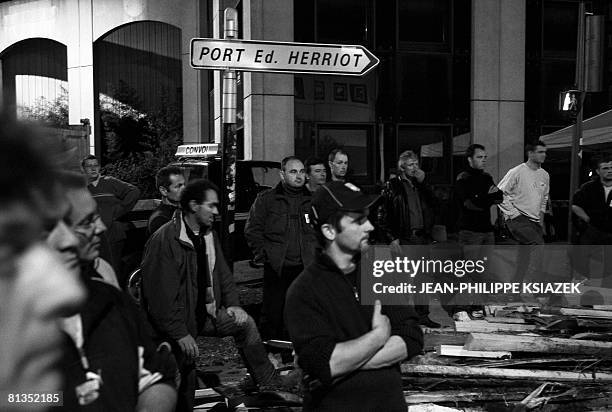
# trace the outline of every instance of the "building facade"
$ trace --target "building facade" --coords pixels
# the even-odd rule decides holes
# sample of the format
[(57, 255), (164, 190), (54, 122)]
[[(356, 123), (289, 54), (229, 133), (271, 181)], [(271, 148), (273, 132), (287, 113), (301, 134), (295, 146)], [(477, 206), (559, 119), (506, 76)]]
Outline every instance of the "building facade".
[[(522, 160), (524, 142), (569, 124), (556, 111), (557, 92), (573, 85), (578, 1), (566, 0), (61, 0), (17, 0), (0, 2), (0, 102), (18, 112), (45, 101), (66, 100), (70, 125), (87, 118), (93, 126), (89, 150), (99, 154), (105, 150), (101, 113), (108, 107), (151, 113), (171, 105), (181, 111), (184, 142), (218, 142), (221, 138), (221, 73), (191, 68), (189, 43), (192, 37), (223, 37), (223, 9), (236, 6), (240, 16), (240, 37), (248, 39), (364, 45), (380, 59), (380, 65), (364, 77), (254, 73), (244, 72), (239, 74), (239, 147), (242, 158), (277, 160), (289, 154), (325, 156), (334, 146), (343, 146), (349, 154), (353, 180), (366, 186), (385, 180), (394, 167), (398, 154), (409, 149), (420, 154), (423, 167), (435, 184), (448, 185), (464, 164), (462, 153), (470, 142), (485, 144), (489, 152), (489, 171), (497, 178)], [(612, 98), (608, 69), (604, 81), (606, 90), (587, 97), (587, 115), (609, 109)], [(610, 20), (610, 1), (593, 1), (589, 6)]]

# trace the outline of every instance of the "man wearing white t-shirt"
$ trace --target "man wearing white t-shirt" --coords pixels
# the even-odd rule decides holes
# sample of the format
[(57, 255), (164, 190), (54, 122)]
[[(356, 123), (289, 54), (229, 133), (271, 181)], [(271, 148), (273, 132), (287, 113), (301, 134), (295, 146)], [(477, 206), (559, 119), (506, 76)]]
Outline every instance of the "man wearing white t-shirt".
[[(509, 170), (500, 182), (498, 186), (504, 195), (503, 202), (499, 206), (504, 216), (506, 226), (516, 241), (521, 245), (537, 245), (544, 244), (543, 234), (544, 216), (549, 195), (550, 179), (549, 174), (541, 167), (546, 158), (546, 147), (544, 143), (539, 141), (526, 145), (527, 161)], [(517, 281), (521, 281), (529, 264), (530, 256), (529, 249), (521, 248), (519, 253), (517, 265)]]

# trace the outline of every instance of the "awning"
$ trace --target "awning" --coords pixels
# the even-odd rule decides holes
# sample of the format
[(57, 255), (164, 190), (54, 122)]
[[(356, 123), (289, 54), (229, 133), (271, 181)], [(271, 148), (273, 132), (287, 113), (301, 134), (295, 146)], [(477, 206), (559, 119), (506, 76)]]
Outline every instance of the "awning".
[[(453, 155), (457, 156), (464, 155), (467, 149), (470, 144), (471, 139), (470, 132), (453, 137)], [(420, 157), (443, 157), (443, 142), (434, 143), (422, 146), (420, 150)]]
[[(612, 110), (610, 110), (590, 118), (583, 121), (583, 132), (580, 141), (580, 146), (587, 146), (605, 143), (612, 143)], [(571, 147), (573, 132), (573, 125), (543, 136), (539, 138), (546, 144), (548, 148), (564, 148)]]

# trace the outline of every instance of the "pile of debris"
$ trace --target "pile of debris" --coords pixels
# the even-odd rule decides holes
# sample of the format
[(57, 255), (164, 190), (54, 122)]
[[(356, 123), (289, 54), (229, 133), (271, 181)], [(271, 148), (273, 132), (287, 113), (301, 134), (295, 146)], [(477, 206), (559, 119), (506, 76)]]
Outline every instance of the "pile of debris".
[(537, 304), (485, 305), (485, 317), (480, 320), (455, 321), (455, 331), (425, 337), (441, 343), (435, 344), (435, 351), (402, 364), (406, 400), (410, 411), (475, 411), (482, 410), (517, 411), (534, 409), (567, 411), (612, 410), (612, 306), (595, 306), (589, 309), (543, 307)]

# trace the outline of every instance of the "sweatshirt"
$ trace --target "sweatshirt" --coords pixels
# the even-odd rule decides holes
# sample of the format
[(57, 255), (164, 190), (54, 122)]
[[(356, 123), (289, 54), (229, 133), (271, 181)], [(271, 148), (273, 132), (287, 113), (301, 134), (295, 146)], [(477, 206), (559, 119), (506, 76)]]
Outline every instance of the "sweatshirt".
[(541, 168), (534, 170), (529, 167), (525, 162), (511, 169), (510, 169), (498, 185), (499, 189), (504, 193), (504, 200), (499, 206), (506, 220), (513, 219), (519, 215), (523, 215), (535, 222), (540, 222), (540, 213), (546, 212), (546, 206), (549, 195), (549, 186), (550, 178), (548, 172)]

